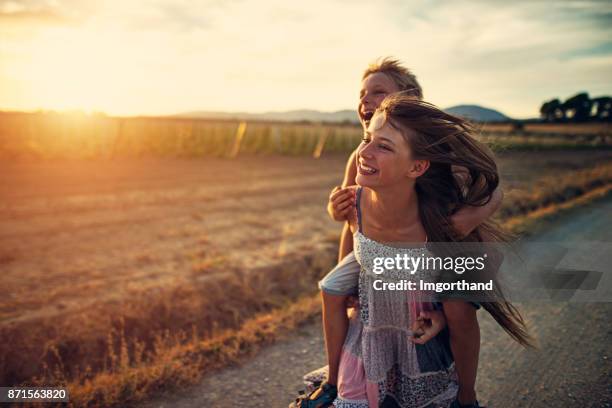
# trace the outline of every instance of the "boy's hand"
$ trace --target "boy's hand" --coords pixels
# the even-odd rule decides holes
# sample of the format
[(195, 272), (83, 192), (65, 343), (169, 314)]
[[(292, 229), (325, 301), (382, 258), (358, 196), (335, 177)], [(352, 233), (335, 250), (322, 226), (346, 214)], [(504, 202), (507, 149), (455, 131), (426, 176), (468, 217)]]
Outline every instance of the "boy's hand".
[(443, 311), (437, 310), (433, 310), (431, 311), (421, 311), (416, 321), (415, 320), (411, 326), (411, 330), (415, 333), (409, 339), (414, 343), (423, 345), (438, 334), (446, 325), (446, 319)]
[(336, 186), (331, 192), (327, 208), (330, 217), (336, 221), (346, 221), (348, 218), (355, 205), (355, 200), (356, 186), (352, 186), (341, 188), (340, 186)]
[(348, 296), (346, 302), (347, 308), (353, 308), (358, 309), (359, 307), (359, 298), (356, 296)]

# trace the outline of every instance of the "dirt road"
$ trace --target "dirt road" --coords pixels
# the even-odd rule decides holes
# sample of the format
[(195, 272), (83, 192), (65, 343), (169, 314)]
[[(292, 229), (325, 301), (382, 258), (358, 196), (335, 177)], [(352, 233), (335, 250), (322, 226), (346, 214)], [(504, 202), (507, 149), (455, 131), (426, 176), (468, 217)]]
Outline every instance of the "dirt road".
[[(479, 399), (490, 407), (504, 408), (519, 407), (610, 407), (612, 403), (612, 384), (611, 359), (612, 329), (610, 325), (612, 303), (533, 303), (520, 305), (526, 319), (539, 341), (540, 349), (536, 351), (523, 350), (502, 332), (485, 312), (479, 312), (482, 335), (482, 343), (478, 382)], [(144, 403), (142, 407), (166, 408), (221, 407), (286, 407), (295, 393), (301, 386), (301, 375), (324, 364), (323, 343), (320, 324), (316, 323), (302, 328), (291, 337), (265, 350), (244, 365), (223, 370), (205, 379), (200, 385)], [(586, 239), (612, 242), (612, 196), (604, 200), (566, 214), (563, 218), (546, 225), (533, 239), (544, 241), (566, 241)]]

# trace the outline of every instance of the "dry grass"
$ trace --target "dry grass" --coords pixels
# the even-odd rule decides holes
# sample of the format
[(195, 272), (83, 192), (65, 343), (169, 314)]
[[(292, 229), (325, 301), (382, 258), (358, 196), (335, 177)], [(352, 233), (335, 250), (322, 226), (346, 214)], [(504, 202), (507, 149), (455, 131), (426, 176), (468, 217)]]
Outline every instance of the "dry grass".
[(491, 144), (495, 150), (541, 150), (587, 148), (594, 146), (610, 146), (612, 142), (612, 129), (608, 123), (591, 123), (579, 124), (571, 123), (559, 124), (537, 123), (529, 123), (517, 128), (515, 124), (487, 124), (481, 125), (481, 140)]
[(607, 196), (612, 192), (612, 184), (607, 184), (570, 199), (564, 202), (550, 204), (523, 215), (516, 216), (506, 219), (503, 223), (503, 227), (514, 233), (521, 234), (528, 233), (534, 230), (544, 221), (561, 216), (567, 211), (578, 207), (583, 206)]
[(362, 137), (361, 127), (355, 124), (298, 124), (279, 122), (240, 122), (233, 120), (188, 119), (165, 117), (143, 117), (123, 118), (67, 114), (41, 113), (12, 113), (0, 112), (0, 158), (7, 159), (103, 159), (121, 157), (232, 157), (245, 153), (297, 155), (312, 155), (323, 140), (325, 153), (352, 151)]
[[(135, 292), (128, 300), (116, 305), (105, 305), (76, 314), (4, 327), (0, 330), (3, 383), (19, 383), (30, 379), (44, 371), (44, 379), (69, 380), (86, 379), (101, 373), (114, 371), (117, 364), (151, 362), (157, 351), (160, 336), (165, 338), (166, 333), (208, 339), (217, 337), (220, 332), (241, 327), (246, 320), (258, 314), (285, 307), (291, 299), (296, 299), (308, 293), (316, 293), (316, 286), (312, 284), (325, 273), (336, 257), (334, 245), (327, 245), (316, 253), (297, 258), (286, 256), (274, 263), (247, 273), (239, 271), (208, 275), (206, 279), (175, 282), (175, 286), (164, 290)], [(20, 338), (19, 344), (11, 343), (12, 338)]]
[[(0, 328), (0, 369), (3, 384), (12, 385), (21, 383), (62, 384), (69, 386), (74, 406), (121, 406), (141, 398), (163, 387), (196, 382), (206, 373), (250, 354), (276, 337), (318, 313), (315, 282), (335, 263), (336, 249), (332, 236), (319, 247), (304, 251), (289, 251), (276, 257), (273, 262), (247, 271), (228, 268), (227, 259), (214, 252), (192, 264), (192, 273), (197, 279), (176, 279), (166, 288), (134, 289), (124, 300), (98, 304), (79, 312), (6, 325)], [(529, 190), (508, 191), (500, 216), (508, 228), (518, 230), (556, 212), (584, 202), (610, 190), (612, 170), (611, 164), (602, 163), (593, 168), (563, 173), (563, 177), (549, 177), (538, 180)], [(250, 227), (269, 227), (269, 223), (257, 217), (245, 220)], [(282, 230), (282, 237), (291, 239), (293, 228), (287, 227)], [(178, 229), (172, 239), (179, 239), (183, 234)], [(208, 236), (197, 239), (208, 244)]]
[(612, 163), (605, 163), (594, 167), (560, 175), (541, 178), (519, 190), (514, 190), (505, 194), (503, 205), (497, 214), (503, 219), (523, 215), (551, 205), (565, 202), (598, 188), (603, 187), (612, 183)]
[[(351, 152), (363, 136), (361, 126), (354, 124), (298, 124), (278, 122), (242, 122), (227, 120), (188, 119), (164, 117), (144, 117), (122, 118), (79, 114), (31, 113), (14, 113), (0, 112), (0, 159), (102, 159), (124, 157), (232, 157), (244, 154), (312, 155), (319, 158), (322, 153)], [(490, 144), (497, 150), (524, 150), (539, 149), (556, 150), (608, 146), (612, 143), (609, 126), (602, 124), (572, 125), (527, 124), (523, 130), (516, 131), (509, 124), (487, 124), (483, 126), (481, 139)]]
[[(529, 123), (524, 125), (524, 130), (528, 132), (547, 134), (569, 134), (573, 135), (611, 133), (610, 123), (585, 123), (581, 124), (573, 123)], [(488, 132), (510, 133), (514, 131), (515, 129), (514, 125), (509, 123), (488, 123), (483, 126), (483, 131)]]
[[(143, 347), (131, 353), (124, 347), (127, 341), (124, 336), (119, 337), (120, 352), (112, 354), (114, 365), (104, 372), (90, 379), (73, 382), (67, 381), (66, 385), (71, 392), (71, 405), (76, 406), (123, 406), (127, 403), (138, 400), (159, 390), (166, 390), (197, 382), (206, 374), (216, 369), (238, 361), (252, 354), (265, 345), (273, 342), (279, 337), (293, 330), (297, 325), (307, 322), (320, 313), (320, 299), (316, 295), (303, 297), (284, 308), (280, 308), (271, 313), (261, 313), (245, 321), (239, 330), (227, 330), (205, 339), (182, 332), (176, 335), (170, 335), (168, 331), (155, 339), (155, 348), (148, 354), (142, 352)], [(141, 354), (142, 358), (130, 358)], [(46, 381), (54, 382), (54, 377)]]

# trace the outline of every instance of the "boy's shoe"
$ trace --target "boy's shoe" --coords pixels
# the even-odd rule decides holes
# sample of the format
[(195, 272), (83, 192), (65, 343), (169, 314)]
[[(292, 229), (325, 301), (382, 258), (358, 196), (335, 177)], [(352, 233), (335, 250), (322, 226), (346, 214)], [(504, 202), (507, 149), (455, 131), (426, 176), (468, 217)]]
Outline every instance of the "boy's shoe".
[(329, 376), (328, 370), (328, 366), (325, 366), (310, 372), (304, 375), (303, 379), (305, 386), (305, 393), (310, 393), (316, 389), (319, 388), (322, 383), (324, 383)]
[(461, 405), (457, 398), (451, 405), (449, 408), (481, 408), (477, 400), (473, 404)]
[(326, 382), (323, 383), (316, 389), (306, 396), (300, 396), (295, 401), (289, 405), (289, 408), (323, 408), (330, 407), (337, 396), (337, 387)]

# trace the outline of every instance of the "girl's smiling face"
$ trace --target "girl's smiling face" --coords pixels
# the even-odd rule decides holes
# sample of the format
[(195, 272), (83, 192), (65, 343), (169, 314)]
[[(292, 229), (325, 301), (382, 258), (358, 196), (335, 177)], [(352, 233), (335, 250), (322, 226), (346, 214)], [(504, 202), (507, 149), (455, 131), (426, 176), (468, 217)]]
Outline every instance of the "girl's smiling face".
[(408, 143), (400, 131), (391, 126), (387, 121), (383, 113), (377, 112), (372, 119), (370, 125), (366, 131), (363, 139), (357, 150), (357, 169), (356, 184), (374, 189), (402, 184), (407, 185), (410, 179), (415, 179), (427, 170), (429, 163), (423, 160), (414, 160)]
[(363, 81), (360, 92), (358, 111), (359, 117), (364, 129), (367, 129), (370, 122), (375, 111), (380, 105), (387, 95), (400, 91), (399, 87), (396, 84), (389, 76), (381, 72), (368, 75)]

